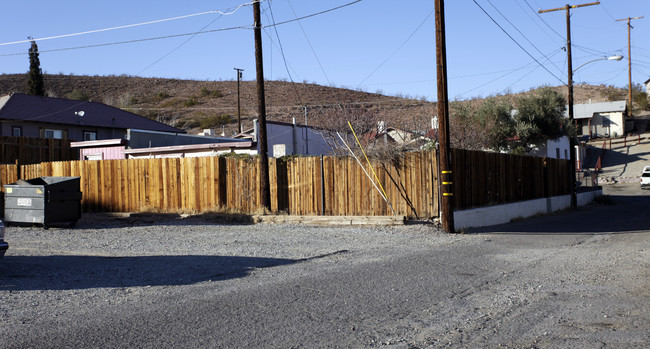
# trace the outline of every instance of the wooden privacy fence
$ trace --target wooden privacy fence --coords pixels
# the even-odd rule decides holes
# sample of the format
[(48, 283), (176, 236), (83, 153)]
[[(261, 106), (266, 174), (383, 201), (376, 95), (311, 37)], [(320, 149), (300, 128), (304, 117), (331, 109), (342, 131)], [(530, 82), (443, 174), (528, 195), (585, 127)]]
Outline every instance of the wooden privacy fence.
[(571, 193), (570, 168), (570, 161), (566, 160), (486, 152), (457, 149), (452, 149), (452, 160), (454, 179), (454, 209), (460, 210), (535, 199), (553, 196), (566, 195)]
[[(128, 212), (195, 212), (226, 211), (252, 214), (261, 211), (260, 178), (260, 160), (256, 158), (214, 157), (176, 158), (53, 162), (20, 166), (22, 179), (44, 176), (81, 176), (82, 204), (85, 211)], [(340, 157), (304, 157), (285, 159), (269, 159), (271, 211), (297, 215), (402, 215), (412, 218), (429, 218), (438, 216), (438, 169), (435, 151), (405, 153), (397, 164), (371, 160), (378, 182), (379, 191), (354, 158)], [(527, 200), (570, 193), (569, 161), (454, 149), (452, 153), (454, 180), (454, 201), (456, 210)], [(17, 166), (0, 167), (0, 180), (2, 184), (14, 183), (17, 178)], [(387, 203), (380, 193), (382, 187), (391, 205)], [(373, 172), (363, 163), (369, 174), (374, 177)]]
[[(21, 166), (23, 179), (45, 176), (81, 176), (82, 204), (85, 211), (133, 212), (146, 211), (175, 212), (202, 212), (228, 209), (248, 213), (255, 213), (261, 210), (260, 179), (260, 160), (256, 158), (246, 159), (227, 157), (203, 157), (195, 158), (138, 159), (120, 160), (55, 162)], [(269, 159), (271, 211), (299, 215), (393, 215), (392, 210), (372, 184), (357, 162), (350, 158), (332, 157), (306, 157), (287, 160)], [(399, 164), (385, 165), (377, 161), (373, 162), (374, 169), (397, 215), (413, 217), (437, 217), (436, 176), (435, 153), (431, 152), (405, 154), (404, 158)]]
[(0, 164), (14, 164), (17, 162), (20, 164), (33, 164), (52, 161), (67, 161), (77, 159), (76, 150), (70, 148), (70, 140), (38, 138), (16, 137), (0, 137)]

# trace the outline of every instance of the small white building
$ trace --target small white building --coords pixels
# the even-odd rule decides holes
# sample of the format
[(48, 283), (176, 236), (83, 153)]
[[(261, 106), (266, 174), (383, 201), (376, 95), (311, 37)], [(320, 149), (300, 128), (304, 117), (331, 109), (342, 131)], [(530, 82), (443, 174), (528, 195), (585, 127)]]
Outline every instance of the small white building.
[[(288, 123), (272, 121), (266, 121), (268, 157), (281, 157), (287, 155), (308, 155), (312, 156), (325, 155), (330, 155), (334, 153), (334, 143), (337, 143), (337, 136), (330, 131), (294, 123)], [(235, 137), (237, 138), (250, 139), (257, 145), (257, 154), (260, 149), (259, 142), (258, 121), (254, 119), (254, 127), (243, 132)]]
[[(623, 101), (619, 101), (595, 103), (583, 104), (574, 104), (574, 119), (577, 125), (577, 131), (578, 135), (587, 135), (591, 138), (607, 137), (607, 138), (625, 136), (625, 119), (628, 113), (626, 100)], [(568, 110), (566, 114), (568, 118)]]

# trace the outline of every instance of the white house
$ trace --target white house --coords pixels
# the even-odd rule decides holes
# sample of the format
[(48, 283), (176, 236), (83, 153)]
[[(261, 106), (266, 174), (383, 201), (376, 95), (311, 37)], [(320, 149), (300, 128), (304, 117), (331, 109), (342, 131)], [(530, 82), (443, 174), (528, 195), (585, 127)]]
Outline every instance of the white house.
[[(294, 123), (288, 123), (272, 121), (266, 121), (268, 157), (281, 157), (287, 155), (329, 155), (334, 153), (334, 143), (338, 143), (337, 136), (330, 131), (308, 126), (296, 124), (294, 119)], [(259, 153), (260, 148), (258, 140), (259, 135), (258, 130), (258, 121), (254, 119), (254, 127), (243, 132), (235, 137), (237, 138), (250, 139), (257, 144), (257, 152)]]
[(625, 118), (627, 114), (627, 104), (624, 99), (623, 101), (619, 101), (595, 103), (583, 104), (574, 104), (574, 119), (577, 124), (577, 129), (578, 135), (587, 135), (594, 138), (605, 137), (616, 137), (625, 135)]

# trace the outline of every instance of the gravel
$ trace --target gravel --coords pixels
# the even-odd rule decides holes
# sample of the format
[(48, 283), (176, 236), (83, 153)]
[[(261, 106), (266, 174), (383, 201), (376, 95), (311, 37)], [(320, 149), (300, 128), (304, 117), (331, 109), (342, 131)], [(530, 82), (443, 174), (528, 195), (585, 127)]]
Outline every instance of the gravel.
[(222, 217), (191, 216), (186, 218), (167, 215), (136, 215), (125, 217), (86, 213), (74, 228), (56, 227), (45, 230), (40, 227), (6, 227), (6, 238), (10, 246), (5, 258), (0, 261), (0, 326), (16, 324), (28, 325), (36, 329), (43, 321), (80, 315), (85, 312), (110, 311), (116, 305), (147, 304), (152, 296), (167, 293), (182, 294), (187, 286), (221, 280), (233, 280), (261, 269), (315, 260), (321, 269), (337, 261), (337, 254), (358, 260), (366, 260), (419, 249), (424, 245), (437, 245), (452, 244), (460, 240), (458, 236), (444, 234), (431, 225), (425, 224), (391, 227), (329, 227), (294, 224), (242, 224), (224, 223)]
[[(648, 280), (650, 249), (647, 191), (639, 196), (637, 186), (615, 185), (608, 190), (613, 194), (610, 206), (596, 206), (457, 235), (445, 234), (432, 225), (329, 227), (298, 224), (243, 224), (218, 216), (135, 215), (128, 217), (86, 214), (75, 228), (8, 227), (5, 236), (11, 246), (0, 265), (0, 337), (4, 348), (39, 347), (249, 347), (253, 348), (326, 347), (392, 347), (399, 348), (488, 347), (542, 348), (647, 347), (650, 326)], [(638, 196), (620, 196), (629, 192)]]

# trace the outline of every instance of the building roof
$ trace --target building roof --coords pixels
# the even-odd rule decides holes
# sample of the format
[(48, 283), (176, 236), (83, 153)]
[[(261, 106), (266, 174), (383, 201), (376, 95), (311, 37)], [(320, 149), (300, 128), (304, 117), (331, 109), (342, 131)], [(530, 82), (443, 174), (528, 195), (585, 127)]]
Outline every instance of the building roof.
[[(592, 118), (595, 113), (618, 112), (625, 112), (626, 108), (626, 100), (620, 101), (606, 102), (583, 104), (574, 104), (574, 119), (581, 119)], [(565, 114), (568, 118), (568, 109)]]
[(17, 93), (7, 96), (0, 97), (0, 119), (48, 123), (56, 124), (124, 129), (136, 129), (178, 133), (186, 133), (184, 131), (156, 121), (104, 104), (96, 102), (64, 99), (30, 95)]

